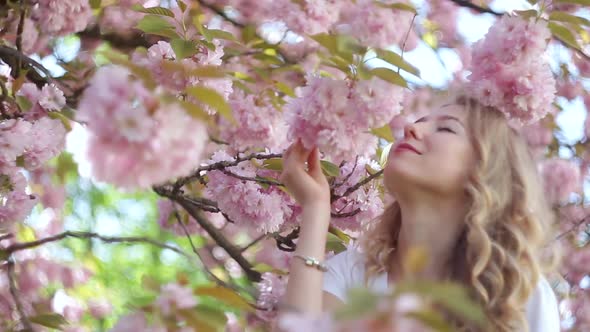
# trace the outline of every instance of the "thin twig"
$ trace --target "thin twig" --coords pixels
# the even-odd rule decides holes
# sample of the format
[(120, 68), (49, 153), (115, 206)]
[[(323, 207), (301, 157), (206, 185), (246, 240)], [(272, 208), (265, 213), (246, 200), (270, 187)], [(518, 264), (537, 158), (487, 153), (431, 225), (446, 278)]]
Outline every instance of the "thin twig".
[(341, 195), (333, 195), (331, 198), (332, 203), (340, 198), (347, 196), (369, 182), (383, 174), (383, 170), (381, 170), (369, 176), (348, 189)]
[(497, 16), (501, 16), (504, 14), (496, 12), (489, 8), (486, 8), (473, 3), (471, 1), (467, 0), (450, 0), (460, 6), (472, 9), (480, 13), (488, 13)]
[(231, 172), (226, 169), (222, 169), (221, 171), (225, 174), (232, 177), (242, 180), (246, 181), (255, 182), (263, 184), (274, 185), (279, 186), (283, 186), (285, 185), (276, 180), (259, 178), (255, 178), (242, 176)]
[[(402, 45), (401, 52), (401, 58), (403, 59), (406, 44), (413, 26), (416, 16), (417, 18), (417, 13), (415, 13), (412, 18), (410, 25), (410, 26), (407, 31), (406, 34), (404, 41)], [(399, 66), (397, 72), (399, 75), (400, 71), (400, 67)]]
[(11, 245), (5, 248), (0, 250), (4, 255), (8, 256), (15, 252), (40, 246), (48, 243), (62, 240), (69, 237), (81, 239), (97, 239), (107, 243), (145, 243), (171, 250), (185, 257), (192, 257), (177, 247), (148, 238), (142, 237), (118, 237), (104, 236), (96, 233), (90, 232), (67, 231), (62, 233), (52, 236), (29, 242), (17, 243)]
[(262, 240), (268, 237), (268, 234), (262, 234), (253, 240), (248, 244), (240, 249), (241, 252), (244, 252)]
[[(24, 5), (22, 0), (21, 1), (21, 6), (20, 4), (21, 9), (19, 21), (18, 25), (17, 30), (16, 42), (15, 42), (17, 50), (22, 53), (22, 34), (23, 34), (25, 18), (27, 13), (27, 9), (28, 7)], [(17, 60), (16, 73), (16, 77), (20, 77), (20, 71), (22, 67), (22, 59), (20, 56)]]
[(10, 292), (15, 303), (15, 305), (20, 317), (20, 320), (24, 328), (24, 331), (30, 332), (34, 332), (32, 325), (27, 316), (20, 298), (16, 284), (16, 280), (14, 268), (14, 262), (11, 256), (8, 261), (7, 268), (7, 273), (9, 285)]
[(173, 186), (174, 187), (173, 191), (176, 192), (183, 186), (193, 180), (197, 179), (201, 177), (201, 172), (204, 172), (214, 170), (222, 170), (229, 167), (236, 166), (242, 162), (247, 161), (253, 159), (263, 160), (275, 158), (281, 158), (283, 154), (269, 154), (253, 153), (242, 157), (238, 157), (233, 160), (229, 161), (222, 161), (203, 166), (200, 167), (196, 170), (190, 175), (186, 177), (178, 179)]
[(588, 217), (586, 217), (577, 222), (569, 229), (560, 234), (556, 237), (555, 237), (554, 241), (558, 241), (575, 230), (579, 227), (584, 223), (588, 221)]
[(361, 210), (362, 209), (358, 208), (354, 210), (349, 212), (343, 213), (331, 213), (331, 216), (335, 218), (344, 218), (353, 216), (361, 212)]

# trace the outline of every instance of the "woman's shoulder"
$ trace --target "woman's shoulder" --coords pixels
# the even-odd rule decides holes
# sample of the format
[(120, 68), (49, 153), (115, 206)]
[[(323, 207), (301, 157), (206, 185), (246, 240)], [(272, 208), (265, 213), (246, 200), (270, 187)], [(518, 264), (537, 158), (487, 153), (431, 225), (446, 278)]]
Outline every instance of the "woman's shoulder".
[(560, 330), (560, 321), (558, 304), (556, 296), (554, 291), (548, 280), (543, 276), (541, 276), (527, 303), (526, 310), (526, 314), (529, 325), (529, 330), (532, 332), (551, 332)]

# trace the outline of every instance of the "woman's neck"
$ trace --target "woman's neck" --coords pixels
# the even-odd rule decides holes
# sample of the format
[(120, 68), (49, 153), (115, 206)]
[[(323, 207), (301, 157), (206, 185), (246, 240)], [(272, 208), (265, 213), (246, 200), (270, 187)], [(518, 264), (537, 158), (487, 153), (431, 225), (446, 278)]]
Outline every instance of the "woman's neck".
[(467, 211), (465, 201), (456, 202), (440, 199), (433, 202), (424, 201), (418, 204), (411, 204), (400, 202), (402, 224), (393, 258), (393, 275), (394, 279), (405, 278), (415, 278), (433, 280), (442, 279), (448, 271), (448, 263), (464, 228), (464, 220)]

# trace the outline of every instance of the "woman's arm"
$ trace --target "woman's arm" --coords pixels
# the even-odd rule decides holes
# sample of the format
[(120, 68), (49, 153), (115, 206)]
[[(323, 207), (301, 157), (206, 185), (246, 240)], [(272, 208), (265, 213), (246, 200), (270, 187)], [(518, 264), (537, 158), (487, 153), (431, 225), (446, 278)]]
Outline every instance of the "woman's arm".
[[(298, 140), (289, 147), (283, 154), (283, 170), (280, 179), (285, 185), (287, 189), (302, 207), (301, 222), (295, 255), (309, 256), (321, 262), (325, 260), (325, 251), (326, 239), (331, 216), (330, 187), (328, 182), (321, 169), (319, 151), (317, 147), (311, 150), (305, 149), (302, 143)], [(313, 267), (307, 266), (302, 259), (294, 257), (291, 261), (289, 279), (285, 296), (282, 302), (283, 307), (311, 314), (316, 314), (322, 312), (322, 292), (323, 272)]]

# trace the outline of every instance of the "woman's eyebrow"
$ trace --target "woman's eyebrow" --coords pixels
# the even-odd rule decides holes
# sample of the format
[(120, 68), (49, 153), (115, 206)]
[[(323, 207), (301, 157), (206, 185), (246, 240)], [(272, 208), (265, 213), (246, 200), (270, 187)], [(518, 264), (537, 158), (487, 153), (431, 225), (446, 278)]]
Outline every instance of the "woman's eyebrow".
[(464, 127), (464, 125), (462, 121), (456, 117), (449, 115), (442, 115), (437, 118), (444, 120), (452, 120), (456, 121)]

